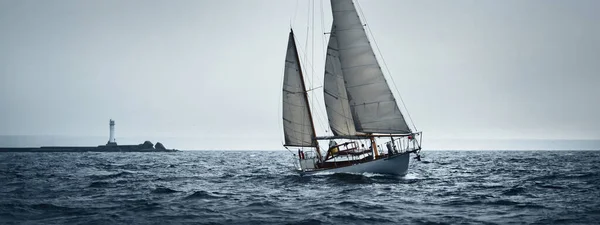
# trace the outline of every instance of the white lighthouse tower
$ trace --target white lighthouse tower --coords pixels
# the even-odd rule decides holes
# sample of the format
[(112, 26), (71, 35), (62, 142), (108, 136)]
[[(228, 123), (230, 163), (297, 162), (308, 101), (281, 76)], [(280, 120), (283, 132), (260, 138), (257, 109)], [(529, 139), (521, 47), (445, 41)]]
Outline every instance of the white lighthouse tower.
[(108, 146), (115, 146), (117, 145), (114, 134), (115, 121), (111, 119), (109, 121), (110, 130), (110, 134), (109, 139), (107, 145)]

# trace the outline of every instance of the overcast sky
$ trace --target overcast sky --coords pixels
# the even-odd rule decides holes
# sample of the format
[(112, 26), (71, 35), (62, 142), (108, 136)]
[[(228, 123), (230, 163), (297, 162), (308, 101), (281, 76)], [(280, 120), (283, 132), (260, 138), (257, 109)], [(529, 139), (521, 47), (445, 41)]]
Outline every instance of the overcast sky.
[[(116, 119), (117, 140), (132, 140), (137, 137), (165, 142), (166, 147), (196, 149), (280, 149), (283, 138), (281, 123), (281, 86), (288, 33), (291, 25), (296, 31), (298, 44), (311, 62), (313, 45), (307, 34), (309, 1), (281, 0), (183, 0), (169, 1), (129, 0), (56, 0), (52, 1), (0, 0), (0, 135), (96, 136), (108, 140), (108, 118)], [(426, 139), (600, 139), (600, 13), (600, 1), (592, 0), (414, 1), (389, 0), (365, 1), (359, 3), (399, 90), (418, 129), (424, 131)], [(328, 31), (332, 20), (329, 2), (315, 0), (314, 41), (314, 76), (306, 66), (306, 77), (315, 80), (313, 87), (322, 86), (324, 31)], [(312, 103), (321, 121), (325, 121), (323, 100)], [(316, 133), (325, 134), (326, 126), (319, 123)], [(322, 88), (313, 91), (316, 99), (322, 98)]]

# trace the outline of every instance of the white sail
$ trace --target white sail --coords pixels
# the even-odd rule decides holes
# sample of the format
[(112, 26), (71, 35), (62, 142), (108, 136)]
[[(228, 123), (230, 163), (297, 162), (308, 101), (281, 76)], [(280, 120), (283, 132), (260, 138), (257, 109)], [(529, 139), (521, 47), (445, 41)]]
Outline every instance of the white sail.
[(285, 62), (285, 66), (283, 88), (283, 125), (284, 129), (285, 145), (290, 146), (316, 146), (315, 136), (306, 94), (296, 47), (293, 32), (290, 32)]
[(339, 56), (350, 107), (354, 121), (356, 131), (367, 133), (411, 133), (410, 129), (406, 123), (402, 114), (391, 91), (375, 56), (357, 12), (352, 0), (331, 0), (332, 11), (333, 15), (333, 26), (336, 32)]
[(324, 79), (324, 98), (329, 124), (334, 135), (338, 136), (341, 135), (355, 135), (355, 129), (349, 104), (343, 77), (342, 74), (342, 70), (339, 57), (337, 41), (335, 33), (335, 29), (332, 28), (327, 51)]

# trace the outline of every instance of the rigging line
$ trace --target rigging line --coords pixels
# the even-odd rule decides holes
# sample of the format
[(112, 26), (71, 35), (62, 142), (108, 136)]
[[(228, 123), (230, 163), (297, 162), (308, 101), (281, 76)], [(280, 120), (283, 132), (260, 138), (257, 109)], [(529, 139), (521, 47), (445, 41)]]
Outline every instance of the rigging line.
[[(308, 42), (309, 38), (308, 37), (310, 33), (311, 29), (314, 34), (314, 0), (309, 0), (308, 2), (307, 29), (305, 42), (305, 46), (306, 52), (303, 52), (305, 57), (305, 62), (310, 65), (311, 80), (308, 82), (311, 89), (314, 85), (314, 75), (315, 71), (314, 66), (314, 35), (315, 34), (311, 35), (312, 39), (311, 44), (312, 44), (312, 48), (311, 52), (312, 56), (311, 58), (312, 62), (306, 58), (308, 58)], [(312, 13), (312, 22), (311, 19), (311, 11)], [(306, 76), (307, 80), (310, 76)], [(315, 102), (313, 98), (312, 98), (312, 102)], [(311, 21), (313, 25), (311, 26)], [(313, 103), (313, 105), (317, 105), (315, 104)], [(313, 96), (312, 94), (311, 97), (313, 97)]]
[(305, 91), (308, 92), (324, 87), (322, 86), (317, 86), (319, 87), (315, 87), (308, 90)]
[(284, 145), (286, 144), (282, 144), (286, 150), (288, 150), (292, 155), (296, 156), (296, 154), (290, 150), (287, 146)]
[[(306, 110), (302, 110), (304, 111), (303, 113), (305, 116), (302, 117), (301, 123), (304, 124), (307, 122), (311, 122), (310, 126), (309, 127), (314, 135), (316, 136), (316, 132), (314, 132), (314, 122), (313, 120), (309, 121), (305, 121), (306, 117), (312, 118), (309, 111), (310, 111), (310, 103), (308, 102), (308, 98), (307, 94), (309, 93), (304, 93), (304, 97), (306, 101)], [(300, 54), (298, 54), (298, 47), (295, 42), (294, 43), (296, 52), (296, 57), (301, 77), (300, 78), (303, 85), (302, 85), (304, 90), (305, 88), (304, 75), (302, 72), (302, 61), (300, 58)], [(303, 132), (306, 127), (305, 126), (301, 128)], [(295, 34), (293, 34), (294, 36), (294, 42), (296, 40)], [(304, 147), (300, 148), (304, 150)], [(310, 115), (306, 115), (307, 113)]]
[(296, 20), (296, 18), (298, 10), (298, 4), (299, 0), (296, 0), (296, 1), (293, 17), (293, 24), (291, 24), (291, 25), (295, 24)]
[[(326, 62), (327, 60), (327, 51), (328, 47), (327, 38), (325, 30), (324, 13), (324, 1), (322, 0), (320, 0), (320, 5), (319, 3), (320, 9), (320, 13), (321, 31), (321, 35), (320, 33), (321, 39), (321, 48), (323, 60)], [(325, 130), (326, 135), (329, 131), (331, 131), (331, 128)], [(325, 119), (329, 122), (327, 118)], [(325, 65), (324, 68), (326, 65), (325, 63)], [(324, 81), (323, 84), (324, 86)]]
[(306, 25), (307, 23), (306, 37), (305, 42), (304, 49), (307, 49), (309, 37), (310, 25), (310, 11), (311, 13), (310, 4), (310, 0), (308, 2), (307, 10), (308, 8), (307, 15), (307, 21)]
[[(311, 78), (311, 82), (310, 82), (314, 89), (317, 89), (313, 87), (319, 84), (314, 78), (316, 73), (314, 62), (315, 58), (314, 56), (315, 52), (314, 48), (315, 40), (314, 42), (315, 22), (315, 4), (314, 0), (311, 1), (313, 6), (312, 11), (312, 24), (311, 35), (312, 43), (311, 41), (312, 46), (311, 51), (311, 70), (312, 68), (311, 74), (312, 74)], [(312, 101), (316, 103), (315, 106), (318, 120), (319, 120), (321, 129), (325, 131), (325, 134), (329, 132), (327, 119), (324, 112), (323, 108), (320, 106), (322, 105), (319, 99), (320, 98), (316, 98), (316, 94), (311, 94)], [(320, 0), (321, 4), (321, 12), (322, 10), (322, 0)], [(323, 29), (321, 26), (321, 30)], [(322, 16), (321, 19), (322, 22)], [(320, 50), (323, 51), (323, 49)]]
[[(381, 51), (369, 26), (366, 26), (368, 31), (372, 38), (372, 40), (379, 53), (381, 59), (388, 74), (391, 79), (394, 86), (402, 104), (405, 109), (408, 116), (416, 132), (418, 130), (410, 114), (408, 109), (405, 104), (391, 73), (389, 69)], [(367, 25), (368, 23), (363, 13), (362, 9), (358, 1), (359, 0), (356, 0), (356, 5), (357, 5), (362, 18)]]
[[(311, 10), (312, 14), (312, 27), (311, 32), (312, 30), (311, 37), (311, 64), (314, 65), (314, 20), (315, 22), (314, 13), (314, 0), (312, 0), (312, 6)], [(314, 80), (314, 73), (315, 75), (314, 69), (312, 73), (311, 71), (311, 80), (315, 81)], [(314, 106), (315, 99), (315, 95), (311, 95), (312, 101)], [(311, 86), (310, 89), (314, 88), (314, 82), (311, 82)]]
[[(328, 120), (325, 117), (324, 109), (320, 106), (322, 106), (325, 104), (321, 102), (320, 98), (316, 98), (315, 100), (314, 107), (316, 109), (315, 113), (317, 117), (321, 123), (320, 125), (322, 129), (323, 130), (327, 133), (329, 132), (327, 123), (323, 122)], [(316, 85), (320, 84), (315, 80), (311, 80), (308, 82), (312, 84), (310, 85)], [(311, 70), (312, 68), (313, 72), (315, 71), (313, 66), (311, 64)], [(315, 93), (311, 93), (311, 97), (314, 94), (315, 97), (316, 95)], [(323, 85), (319, 86), (322, 87)], [(306, 62), (309, 63), (311, 62)]]
[[(300, 55), (304, 55), (304, 60), (300, 59), (300, 58), (298, 59), (300, 64), (301, 64), (301, 67), (307, 68), (306, 64), (310, 64), (306, 58), (307, 58), (307, 56), (306, 52), (302, 51), (302, 48), (298, 46), (297, 47), (297, 52), (298, 50), (303, 54), (298, 54)], [(312, 113), (315, 114), (318, 121), (319, 121), (319, 125), (322, 130), (323, 128), (322, 121), (318, 113)], [(312, 82), (308, 79), (308, 76), (304, 76), (310, 85), (312, 86)], [(313, 109), (321, 110), (316, 106), (318, 105), (313, 103)], [(306, 39), (308, 40), (308, 35)], [(310, 107), (310, 104), (309, 106), (306, 107)], [(307, 94), (309, 94), (308, 91)], [(294, 36), (295, 38), (295, 33)], [(311, 67), (312, 69), (312, 64)], [(314, 71), (314, 68), (313, 69)], [(314, 124), (313, 125), (314, 127)]]
[[(314, 43), (315, 21), (315, 8), (314, 4), (315, 4), (314, 0), (313, 1), (313, 8), (312, 35), (312, 47), (311, 51), (312, 59), (312, 67), (311, 65), (312, 71), (312, 79), (311, 83), (313, 86), (313, 90), (319, 88), (314, 86), (318, 85), (314, 77), (316, 73), (314, 66), (314, 61), (315, 59), (314, 54), (315, 52), (314, 47), (315, 41)], [(319, 98), (316, 98), (316, 94), (312, 94), (311, 96), (313, 97), (313, 102), (314, 102), (318, 103), (316, 107), (319, 113), (318, 117), (320, 121), (322, 130), (324, 130), (327, 134), (329, 130), (327, 125), (328, 121), (324, 113), (320, 103)], [(322, 4), (323, 6), (323, 0), (320, 0), (320, 5), (319, 3), (321, 13), (321, 17), (320, 18), (321, 24), (323, 24), (323, 9)], [(323, 47), (323, 36), (321, 36), (321, 44)], [(324, 56), (323, 52), (323, 48), (321, 48), (322, 53)], [(323, 26), (321, 26), (321, 30), (323, 30)]]
[(322, 53), (324, 58), (326, 58), (326, 52), (327, 48), (325, 30), (324, 17), (323, 0), (320, 0), (320, 12), (321, 30), (321, 35)]
[[(319, 127), (327, 133), (330, 131), (326, 128), (328, 123), (324, 123), (323, 121), (327, 121), (324, 117), (325, 114), (323, 109), (322, 109), (320, 100), (317, 97), (316, 101), (316, 105), (314, 102), (313, 105), (313, 109), (317, 109), (314, 113), (319, 121)], [(304, 51), (303, 47), (297, 46), (298, 47), (297, 49), (302, 53), (303, 59), (300, 60), (304, 67), (305, 68), (310, 68), (311, 72), (315, 74), (315, 69), (313, 64), (308, 59), (308, 51)], [(316, 81), (313, 79), (309, 80), (309, 76), (305, 76), (305, 77), (308, 82), (310, 86), (314, 86)], [(307, 36), (306, 40), (308, 40), (308, 33), (307, 31)]]
[[(319, 100), (317, 98), (316, 105), (314, 102), (312, 105), (314, 110), (315, 109), (316, 109), (313, 114), (317, 116), (316, 117), (319, 123), (319, 127), (323, 130), (326, 130), (325, 123), (323, 123), (324, 119), (322, 118), (323, 112), (323, 110), (321, 109)], [(306, 68), (306, 64), (310, 64), (311, 63), (307, 61), (309, 60), (301, 60), (301, 62), (304, 66), (304, 68)], [(309, 83), (312, 85), (313, 82), (306, 77)], [(304, 52), (300, 49), (301, 53), (306, 53)], [(309, 92), (308, 94), (310, 94)], [(318, 114), (317, 112), (318, 110)]]
[[(313, 103), (313, 108), (317, 110), (319, 112), (318, 113), (315, 111), (316, 116), (320, 123), (319, 126), (320, 124), (321, 129), (326, 131), (327, 134), (327, 129), (325, 123), (322, 122), (328, 120), (324, 119), (323, 120), (324, 115), (323, 110), (320, 106), (321, 106), (321, 103), (317, 97), (316, 101), (316, 104)], [(300, 46), (298, 49), (302, 54), (304, 56), (304, 60), (301, 60), (302, 65), (303, 63), (304, 68), (307, 68), (306, 64), (309, 64), (313, 72), (315, 71), (314, 66), (305, 58), (308, 58), (307, 54)], [(307, 78), (308, 82), (312, 86), (315, 81), (313, 83), (313, 80), (308, 80), (308, 76)]]

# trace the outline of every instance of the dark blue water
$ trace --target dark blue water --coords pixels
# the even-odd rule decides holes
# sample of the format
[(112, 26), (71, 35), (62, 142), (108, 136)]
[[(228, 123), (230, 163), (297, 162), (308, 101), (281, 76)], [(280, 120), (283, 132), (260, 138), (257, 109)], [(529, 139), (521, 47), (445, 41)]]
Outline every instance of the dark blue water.
[(425, 151), (425, 162), (411, 162), (409, 175), (402, 177), (376, 175), (326, 174), (302, 177), (290, 170), (289, 152), (247, 151), (242, 152), (220, 151), (200, 151), (169, 153), (0, 153), (0, 224), (178, 224), (183, 223), (206, 224), (511, 224), (533, 223), (542, 224), (599, 224), (600, 218), (600, 151)]

